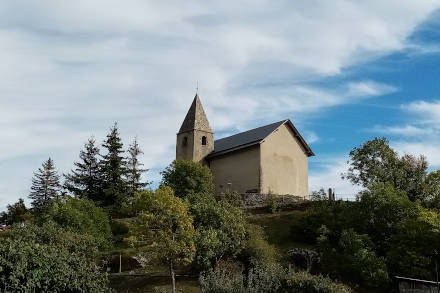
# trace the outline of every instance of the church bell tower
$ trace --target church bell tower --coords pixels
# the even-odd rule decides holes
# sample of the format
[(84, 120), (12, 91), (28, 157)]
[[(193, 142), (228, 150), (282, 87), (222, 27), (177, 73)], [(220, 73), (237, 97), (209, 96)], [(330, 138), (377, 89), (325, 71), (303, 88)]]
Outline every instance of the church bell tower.
[(196, 94), (192, 103), (177, 135), (176, 152), (176, 159), (181, 159), (190, 160), (204, 164), (207, 164), (205, 159), (214, 149), (214, 137), (207, 118), (199, 98), (198, 94)]

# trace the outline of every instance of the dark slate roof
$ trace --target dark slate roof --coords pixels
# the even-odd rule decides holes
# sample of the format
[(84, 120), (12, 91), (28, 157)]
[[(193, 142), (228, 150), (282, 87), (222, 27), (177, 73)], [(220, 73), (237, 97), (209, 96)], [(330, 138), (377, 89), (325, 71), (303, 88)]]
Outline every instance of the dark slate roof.
[(292, 129), (296, 137), (304, 148), (307, 155), (312, 157), (314, 154), (310, 148), (290, 121), (291, 120), (283, 120), (278, 122), (277, 122), (264, 126), (240, 133), (227, 137), (221, 139), (215, 140), (214, 145), (214, 150), (210, 155), (209, 153), (208, 159), (214, 157), (227, 153), (238, 150), (250, 147), (258, 144), (274, 131), (280, 126), (286, 122)]

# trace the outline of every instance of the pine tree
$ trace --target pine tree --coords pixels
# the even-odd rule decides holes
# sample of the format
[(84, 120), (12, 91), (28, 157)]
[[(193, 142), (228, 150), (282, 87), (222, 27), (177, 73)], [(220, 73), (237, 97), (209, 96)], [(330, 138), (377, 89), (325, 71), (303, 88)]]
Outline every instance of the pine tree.
[(68, 174), (64, 175), (65, 179), (64, 188), (78, 196), (83, 197), (83, 196), (95, 201), (98, 200), (100, 191), (99, 164), (98, 158), (99, 152), (99, 148), (95, 144), (95, 140), (93, 136), (84, 144), (84, 149), (80, 151), (79, 157), (80, 161), (73, 164), (77, 167)]
[(141, 168), (145, 165), (139, 161), (139, 156), (143, 154), (143, 151), (141, 150), (136, 137), (135, 137), (132, 144), (130, 145), (128, 150), (129, 156), (127, 162), (127, 174), (126, 176), (128, 185), (130, 189), (132, 195), (137, 191), (139, 191), (145, 187), (150, 183), (147, 182), (142, 182), (141, 179), (142, 173), (146, 172), (149, 170)]
[(124, 180), (127, 173), (126, 160), (122, 155), (124, 152), (118, 129), (116, 122), (102, 145), (108, 152), (102, 156), (99, 169), (101, 180), (102, 194), (100, 195), (99, 204), (107, 209), (113, 215), (117, 213), (122, 203), (126, 201), (129, 196), (129, 190), (127, 182)]
[(40, 210), (47, 206), (48, 203), (53, 199), (59, 197), (60, 193), (59, 175), (54, 165), (53, 160), (50, 158), (42, 164), (42, 168), (40, 168), (34, 173), (34, 177), (32, 179), (32, 184), (30, 193), (29, 198), (33, 200), (31, 204), (36, 210)]

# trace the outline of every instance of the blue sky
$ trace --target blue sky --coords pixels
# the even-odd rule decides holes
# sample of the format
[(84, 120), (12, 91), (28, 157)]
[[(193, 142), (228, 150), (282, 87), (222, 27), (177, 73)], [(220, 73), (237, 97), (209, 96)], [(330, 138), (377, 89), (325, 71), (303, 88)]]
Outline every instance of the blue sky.
[(33, 1), (5, 0), (0, 8), (0, 127), (3, 136), (0, 151), (0, 209), (21, 197), (27, 197), (33, 173), (47, 157), (52, 156), (61, 174), (68, 171), (85, 141), (92, 135), (101, 142), (113, 122), (118, 121), (124, 142), (128, 145), (136, 134), (145, 153), (142, 159), (151, 170), (146, 176), (157, 183), (160, 179), (159, 172), (174, 159), (175, 135), (193, 98), (197, 80), (202, 101), (217, 138), (287, 118), (291, 119), (309, 143), (316, 154), (310, 161), (310, 189), (334, 187), (341, 196), (351, 196), (359, 189), (340, 179), (340, 173), (345, 171), (348, 151), (374, 136), (386, 136), (393, 147), (401, 153), (423, 154), (427, 157), (432, 169), (440, 168), (440, 96), (439, 68), (440, 62), (440, 1), (434, 1), (333, 1), (275, 1), (264, 0), (216, 1), (125, 1), (107, 0), (63, 2), (52, 0)]

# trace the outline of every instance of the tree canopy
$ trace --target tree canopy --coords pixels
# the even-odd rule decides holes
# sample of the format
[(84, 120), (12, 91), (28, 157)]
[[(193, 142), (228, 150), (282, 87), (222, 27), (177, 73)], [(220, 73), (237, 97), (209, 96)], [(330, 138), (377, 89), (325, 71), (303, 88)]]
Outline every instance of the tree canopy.
[(174, 191), (176, 196), (183, 198), (192, 194), (214, 194), (214, 186), (212, 173), (208, 167), (192, 161), (186, 160), (175, 160), (161, 173), (163, 177), (162, 184), (171, 187)]
[(194, 241), (194, 228), (192, 224), (193, 220), (189, 212), (188, 206), (182, 199), (175, 197), (172, 189), (166, 186), (162, 186), (154, 192), (141, 191), (137, 200), (142, 201), (144, 208), (136, 217), (130, 230), (130, 236), (127, 241), (138, 246), (146, 246), (147, 254), (153, 256), (168, 266), (171, 274), (173, 292), (175, 292), (175, 275), (174, 271), (176, 265), (190, 263), (194, 255), (195, 250)]

